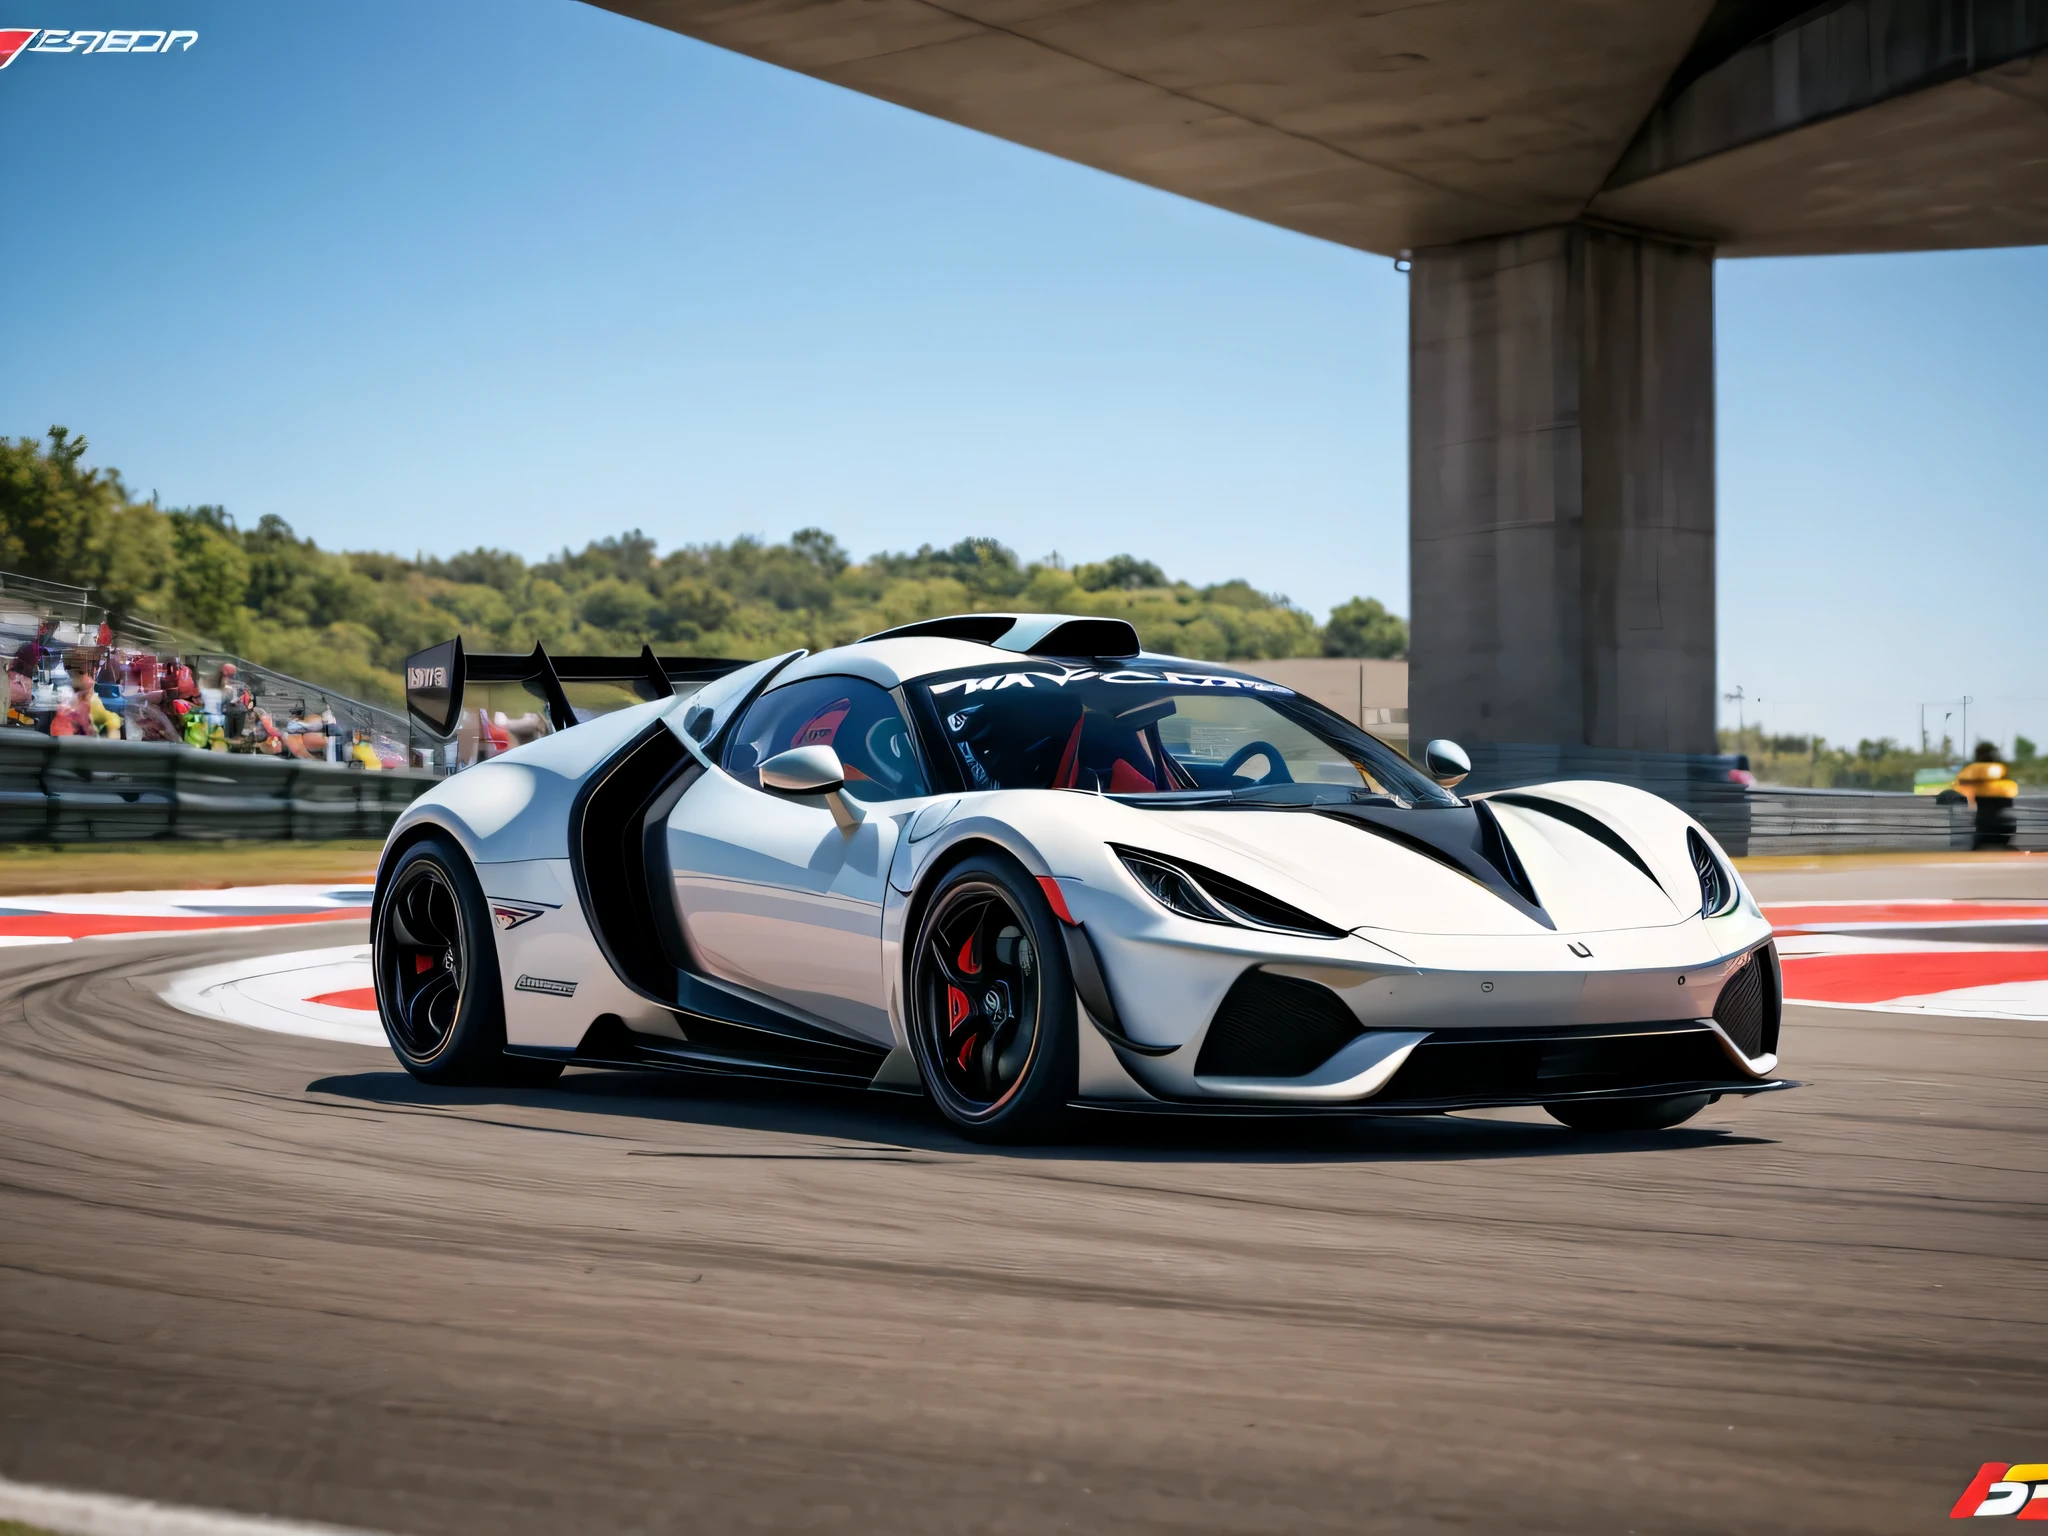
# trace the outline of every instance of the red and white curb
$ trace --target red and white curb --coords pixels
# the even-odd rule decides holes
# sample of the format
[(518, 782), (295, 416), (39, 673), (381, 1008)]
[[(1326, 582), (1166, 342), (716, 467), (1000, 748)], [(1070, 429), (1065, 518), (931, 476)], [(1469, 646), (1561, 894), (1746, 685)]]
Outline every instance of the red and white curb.
[(359, 944), (252, 958), (176, 973), (162, 985), (160, 996), (181, 1011), (260, 1029), (382, 1049), (387, 1048), (375, 1000), (370, 948)]
[(2048, 1021), (2048, 901), (1983, 901), (1871, 900), (1772, 904), (1763, 909), (1776, 930), (1787, 1001), (1814, 1006), (1949, 1016)]
[(34, 1526), (66, 1536), (372, 1536), (357, 1529), (263, 1517), (249, 1516), (122, 1497), (37, 1486), (0, 1479), (0, 1519)]
[[(1811, 1006), (2048, 1022), (2048, 901), (1875, 901), (1773, 904), (1764, 909), (1776, 929), (1788, 1002)], [(165, 999), (185, 1011), (253, 1027), (384, 1049), (385, 1043), (376, 1012), (369, 948), (361, 944), (248, 959), (179, 973), (164, 988)], [(370, 889), (365, 887), (265, 887), (213, 893), (145, 893), (117, 898), (39, 898), (40, 918), (75, 929), (91, 924), (97, 934), (256, 926), (362, 915)], [(0, 905), (0, 942), (65, 942), (65, 937), (17, 938), (7, 925), (26, 923), (23, 900)]]
[(291, 884), (198, 891), (150, 891), (0, 898), (0, 946), (59, 944), (88, 939), (145, 937), (327, 922), (367, 916), (373, 890), (369, 884)]

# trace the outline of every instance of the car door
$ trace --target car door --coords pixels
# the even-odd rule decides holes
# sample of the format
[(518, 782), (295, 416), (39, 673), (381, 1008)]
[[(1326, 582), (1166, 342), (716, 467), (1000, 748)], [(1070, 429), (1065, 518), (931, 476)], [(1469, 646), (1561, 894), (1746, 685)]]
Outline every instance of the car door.
[(845, 793), (865, 810), (927, 794), (925, 777), (895, 697), (873, 682), (847, 675), (808, 678), (768, 691), (748, 707), (728, 739), (721, 772), (706, 773), (680, 800), (668, 819), (668, 848), (678, 914), (693, 955), (707, 972), (784, 1004), (801, 1015), (885, 1045), (891, 1041), (881, 963), (881, 904), (898, 825), (888, 814), (866, 814), (851, 830), (842, 830), (823, 797), (781, 795), (760, 788), (759, 763), (794, 746), (828, 745), (838, 753), (846, 773)]

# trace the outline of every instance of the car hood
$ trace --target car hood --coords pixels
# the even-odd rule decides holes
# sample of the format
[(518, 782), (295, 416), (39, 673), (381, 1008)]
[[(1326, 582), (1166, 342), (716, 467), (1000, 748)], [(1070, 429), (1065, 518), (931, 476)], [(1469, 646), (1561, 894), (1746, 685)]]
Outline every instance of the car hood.
[(1590, 932), (1674, 925), (1697, 913), (1697, 898), (1680, 905), (1655, 875), (1606, 843), (1557, 819), (1512, 808), (1474, 805), (1451, 810), (1366, 807), (1315, 810), (1240, 808), (1147, 813), (1159, 834), (1147, 840), (1158, 852), (1214, 867), (1349, 930), (1487, 935)]

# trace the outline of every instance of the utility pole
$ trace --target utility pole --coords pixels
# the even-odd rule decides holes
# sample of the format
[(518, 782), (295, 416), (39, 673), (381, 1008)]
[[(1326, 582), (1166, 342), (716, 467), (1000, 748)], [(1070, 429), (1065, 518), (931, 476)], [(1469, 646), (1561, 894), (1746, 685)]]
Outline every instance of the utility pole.
[(1746, 722), (1744, 710), (1746, 695), (1743, 687), (1739, 685), (1734, 691), (1724, 695), (1724, 700), (1737, 703), (1738, 707), (1738, 741), (1746, 730)]

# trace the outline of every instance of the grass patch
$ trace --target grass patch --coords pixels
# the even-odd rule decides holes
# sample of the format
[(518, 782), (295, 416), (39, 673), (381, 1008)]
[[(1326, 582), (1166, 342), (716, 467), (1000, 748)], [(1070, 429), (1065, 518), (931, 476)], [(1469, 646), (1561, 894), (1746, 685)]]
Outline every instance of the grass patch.
[(0, 1536), (55, 1536), (55, 1534), (40, 1528), (9, 1520), (0, 1520)]
[[(289, 884), (367, 881), (373, 877), (382, 842), (371, 840), (311, 841), (188, 841), (166, 840), (126, 843), (0, 844), (0, 895), (73, 894), (130, 890), (213, 889), (256, 884)], [(2, 1526), (0, 1536), (14, 1536)]]

